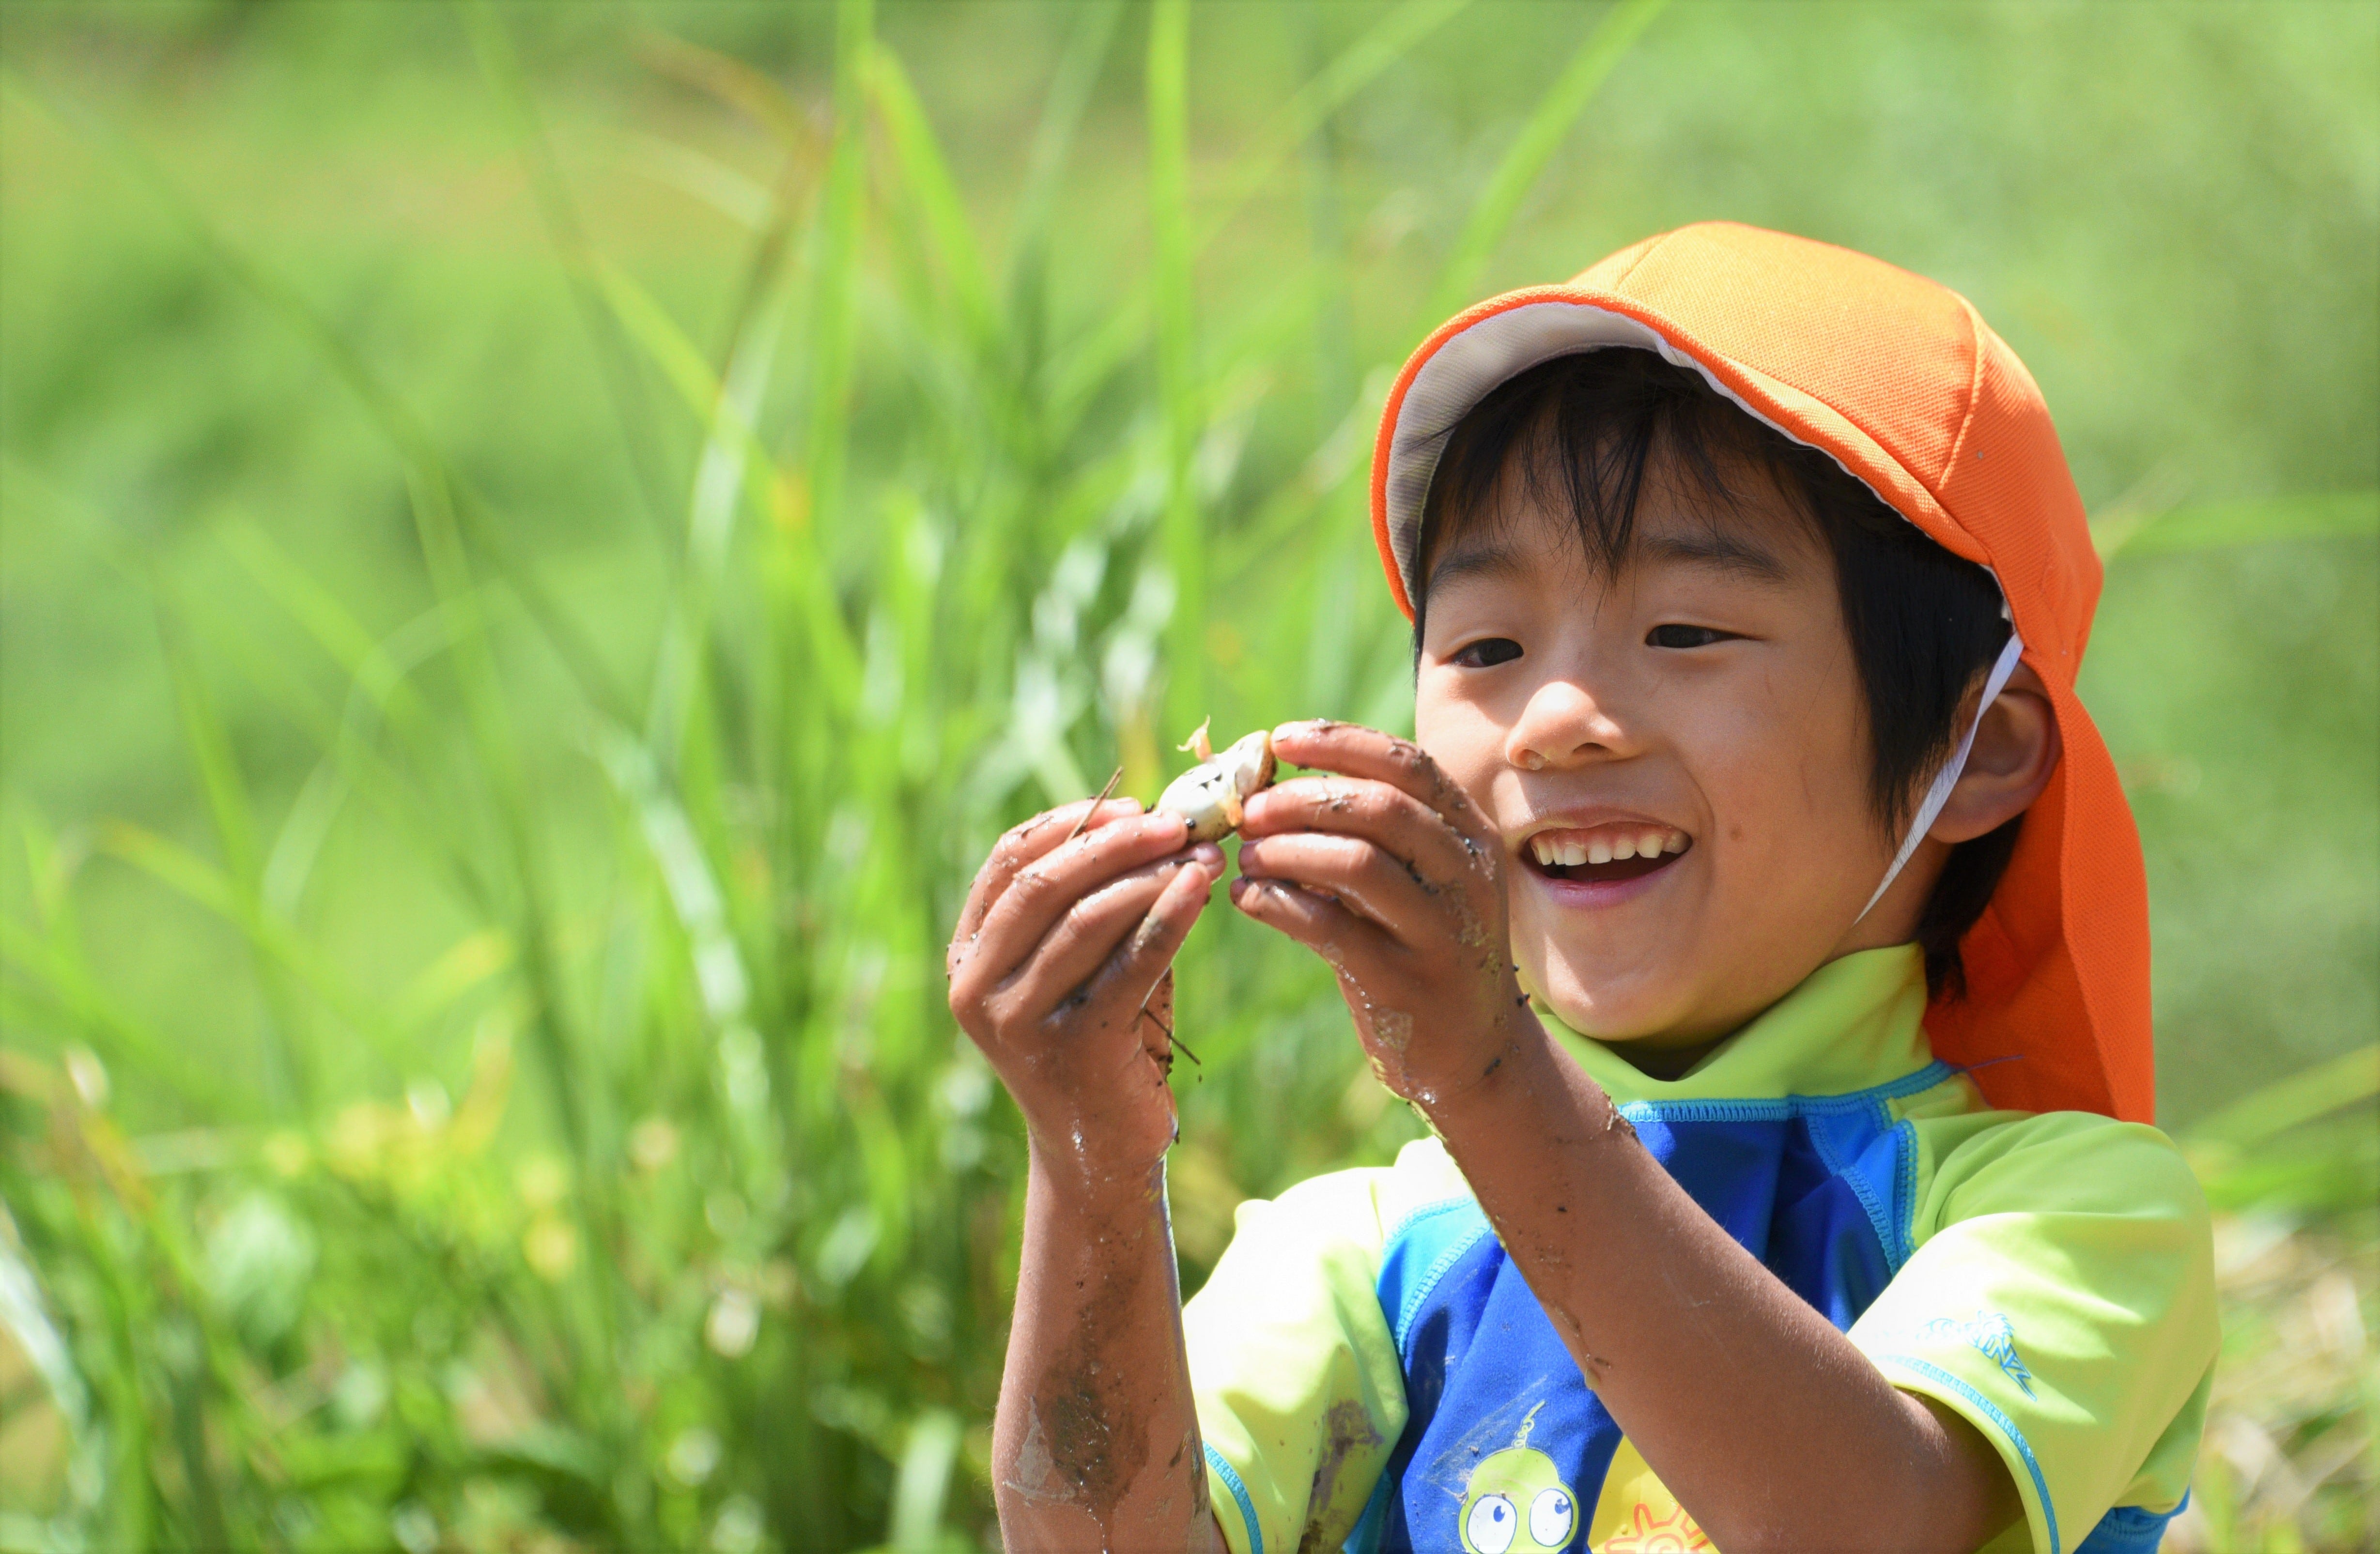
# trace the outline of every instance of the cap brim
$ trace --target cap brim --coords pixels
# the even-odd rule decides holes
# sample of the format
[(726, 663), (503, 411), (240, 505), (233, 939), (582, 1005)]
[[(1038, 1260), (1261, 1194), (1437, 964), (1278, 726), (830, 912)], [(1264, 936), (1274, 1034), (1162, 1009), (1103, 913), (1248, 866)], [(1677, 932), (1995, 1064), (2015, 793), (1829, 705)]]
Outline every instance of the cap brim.
[(1631, 297), (1571, 286), (1548, 286), (1508, 293), (1469, 309), (1437, 330), (1410, 358), (1390, 390), (1375, 445), (1372, 499), (1375, 536), (1402, 611), (1411, 619), (1419, 580), (1421, 527), (1428, 488), (1447, 440), (1465, 414), (1500, 383), (1548, 359), (1609, 347), (1644, 348), (1697, 372), (1718, 393), (1789, 440), (1823, 451), (1939, 543), (1963, 558), (1988, 565), (1981, 549), (1945, 511), (1932, 491), (1896, 460), (1870, 431), (1823, 401), (1708, 347), (1682, 326)]

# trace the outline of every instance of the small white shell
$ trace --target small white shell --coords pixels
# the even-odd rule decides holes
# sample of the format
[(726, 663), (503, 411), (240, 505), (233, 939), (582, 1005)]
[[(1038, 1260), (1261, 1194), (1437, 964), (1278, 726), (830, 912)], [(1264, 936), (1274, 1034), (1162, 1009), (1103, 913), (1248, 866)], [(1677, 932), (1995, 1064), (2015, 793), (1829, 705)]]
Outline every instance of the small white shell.
[(1191, 841), (1216, 841), (1238, 829), (1244, 800), (1272, 782), (1276, 766), (1268, 730), (1257, 730), (1198, 763), (1169, 784), (1157, 802), (1156, 810), (1182, 815), (1188, 823)]

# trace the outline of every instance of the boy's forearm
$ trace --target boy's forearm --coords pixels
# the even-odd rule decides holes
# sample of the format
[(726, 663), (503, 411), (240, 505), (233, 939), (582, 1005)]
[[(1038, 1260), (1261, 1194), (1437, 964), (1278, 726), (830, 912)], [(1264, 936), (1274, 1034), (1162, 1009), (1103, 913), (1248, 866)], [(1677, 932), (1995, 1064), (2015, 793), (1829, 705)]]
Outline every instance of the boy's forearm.
[(1012, 1549), (1204, 1550), (1221, 1547), (1207, 1498), (1206, 1476), (1184, 1351), (1177, 1276), (1165, 1206), (1161, 1166), (1142, 1179), (1087, 1183), (1062, 1167), (1054, 1170), (1037, 1147), (1029, 1177), (1020, 1278), (995, 1429), (992, 1473), (1004, 1544)]
[(1549, 1041), (1523, 1040), (1477, 1085), (1431, 1111), (1431, 1117), (1500, 1238), (1614, 1418), (1718, 1546), (1731, 1550), (1842, 1547), (1843, 1528), (1859, 1527), (1876, 1548), (1973, 1549), (2009, 1523), (2018, 1508), (2011, 1484), (1981, 1439), (1894, 1390), (1853, 1345), (1709, 1219), (1641, 1145), (1603, 1091)]

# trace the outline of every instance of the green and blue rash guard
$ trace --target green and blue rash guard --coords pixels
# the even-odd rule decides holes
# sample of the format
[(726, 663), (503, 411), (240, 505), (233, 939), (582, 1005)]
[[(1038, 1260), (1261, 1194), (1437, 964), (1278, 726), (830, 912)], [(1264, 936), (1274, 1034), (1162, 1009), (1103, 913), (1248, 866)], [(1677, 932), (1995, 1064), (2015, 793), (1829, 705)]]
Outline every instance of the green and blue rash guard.
[[(2208, 1219), (2200, 1191), (2177, 1149), (2156, 1130), (2090, 1114), (1992, 1111), (1965, 1075), (1932, 1060), (1921, 1025), (1926, 998), (1918, 952), (1905, 945), (1834, 961), (1678, 1081), (1657, 1081), (1539, 1013), (1695, 1200), (1791, 1288), (1832, 1319), (1893, 1383), (1961, 1414), (2001, 1453), (2025, 1513), (1990, 1548), (2057, 1554), (2153, 1550), (2186, 1496), (2218, 1339)], [(1212, 1502), (1236, 1554), (1335, 1548), (1525, 1554), (1576, 1548), (1624, 1554), (1710, 1548), (1591, 1390), (1441, 1146), (1429, 1139), (1406, 1147), (1392, 1167), (1333, 1172), (1240, 1209), (1234, 1242), (1184, 1315)]]

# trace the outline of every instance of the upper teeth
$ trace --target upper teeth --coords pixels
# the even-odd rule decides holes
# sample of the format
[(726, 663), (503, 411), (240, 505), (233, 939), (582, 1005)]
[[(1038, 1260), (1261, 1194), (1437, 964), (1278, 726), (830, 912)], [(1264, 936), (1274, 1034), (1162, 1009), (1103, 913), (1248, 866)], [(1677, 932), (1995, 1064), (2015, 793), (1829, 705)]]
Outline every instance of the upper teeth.
[(1538, 865), (1545, 867), (1570, 867), (1597, 865), (1637, 857), (1654, 858), (1668, 853), (1683, 853), (1688, 842), (1682, 831), (1649, 829), (1640, 832), (1594, 835), (1584, 841), (1543, 835), (1529, 838), (1529, 846)]

